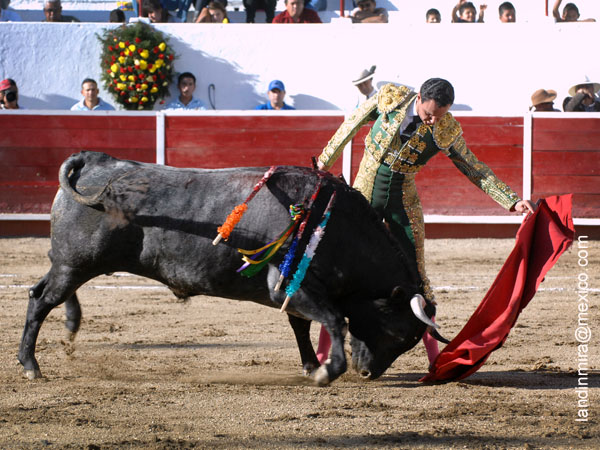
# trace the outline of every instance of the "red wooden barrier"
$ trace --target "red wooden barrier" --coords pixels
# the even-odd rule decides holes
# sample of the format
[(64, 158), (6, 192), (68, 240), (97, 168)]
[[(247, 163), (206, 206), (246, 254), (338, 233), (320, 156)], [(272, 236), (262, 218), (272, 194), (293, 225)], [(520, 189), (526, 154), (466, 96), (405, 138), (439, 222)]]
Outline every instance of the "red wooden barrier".
[[(318, 156), (344, 118), (340, 116), (220, 116), (213, 117), (201, 116), (186, 117), (178, 116), (166, 116), (165, 121), (166, 147), (165, 164), (180, 167), (224, 168), (229, 167), (286, 165), (294, 165), (311, 166), (311, 156)], [(342, 170), (341, 159), (333, 170)]]
[(48, 213), (58, 185), (58, 170), (61, 164), (70, 154), (83, 150), (102, 151), (117, 157), (149, 162), (153, 162), (155, 158), (155, 116), (77, 115), (3, 115), (1, 116), (0, 137), (0, 213)]
[(533, 123), (532, 170), (533, 176), (532, 197), (537, 198), (568, 193), (573, 193), (573, 217), (590, 218), (600, 218), (600, 118), (562, 118), (536, 118)]
[[(72, 153), (84, 150), (104, 151), (116, 157), (154, 163), (156, 156), (156, 119), (155, 115), (79, 114), (51, 115), (0, 114), (0, 214), (15, 213), (48, 214), (58, 184), (57, 177), (58, 169), (63, 160)], [(173, 166), (214, 168), (240, 166), (299, 165), (310, 166), (310, 156), (317, 156), (343, 120), (343, 116), (261, 115), (242, 115), (236, 116), (187, 116), (165, 115), (165, 162)], [(557, 118), (532, 118), (532, 173), (533, 199), (570, 192), (574, 193), (574, 218), (600, 218), (600, 118), (573, 118), (561, 113)], [(490, 166), (498, 176), (521, 195), (523, 174), (523, 117), (459, 117), (468, 146), (479, 158)], [(425, 214), (495, 216), (508, 214), (467, 180), (446, 157), (439, 154), (417, 175), (417, 183)], [(457, 228), (449, 224), (432, 224), (438, 227), (435, 236), (473, 235), (480, 236), (499, 236), (498, 225), (461, 224)], [(48, 222), (22, 222), (11, 220), (0, 220), (0, 236), (43, 232), (48, 229)], [(352, 144), (351, 179), (355, 176), (363, 151), (367, 126), (360, 131)], [(335, 174), (342, 173), (342, 157), (331, 170)]]

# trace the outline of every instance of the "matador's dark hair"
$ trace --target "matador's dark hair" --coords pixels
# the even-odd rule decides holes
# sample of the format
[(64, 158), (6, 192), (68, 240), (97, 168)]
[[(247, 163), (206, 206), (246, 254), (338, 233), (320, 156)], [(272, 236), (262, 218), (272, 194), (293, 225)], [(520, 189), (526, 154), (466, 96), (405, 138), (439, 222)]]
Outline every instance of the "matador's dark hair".
[(439, 107), (443, 107), (454, 103), (454, 89), (449, 81), (439, 78), (432, 78), (425, 81), (422, 85), (420, 91), (422, 103), (429, 100), (434, 100)]

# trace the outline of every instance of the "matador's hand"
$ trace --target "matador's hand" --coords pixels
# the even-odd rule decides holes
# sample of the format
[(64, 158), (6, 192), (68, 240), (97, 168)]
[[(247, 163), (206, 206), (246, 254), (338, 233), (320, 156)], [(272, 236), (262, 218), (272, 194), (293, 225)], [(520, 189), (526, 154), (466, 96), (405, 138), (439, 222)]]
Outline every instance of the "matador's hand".
[(521, 200), (514, 205), (514, 209), (516, 212), (523, 213), (534, 213), (537, 208), (537, 204), (534, 203), (530, 200)]

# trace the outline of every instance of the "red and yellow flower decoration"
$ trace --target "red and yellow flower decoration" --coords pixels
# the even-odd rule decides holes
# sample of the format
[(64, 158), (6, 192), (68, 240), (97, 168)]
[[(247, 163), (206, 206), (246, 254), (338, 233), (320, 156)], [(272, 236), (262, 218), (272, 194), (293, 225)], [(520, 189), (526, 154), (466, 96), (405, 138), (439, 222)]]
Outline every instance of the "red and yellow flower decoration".
[(169, 95), (168, 87), (172, 80), (174, 71), (173, 64), (175, 57), (173, 50), (167, 44), (168, 40), (162, 33), (151, 26), (141, 22), (105, 30), (102, 36), (98, 36), (102, 46), (101, 62), (102, 72), (102, 80), (107, 91), (112, 94), (116, 101), (128, 110), (152, 110), (155, 102)]

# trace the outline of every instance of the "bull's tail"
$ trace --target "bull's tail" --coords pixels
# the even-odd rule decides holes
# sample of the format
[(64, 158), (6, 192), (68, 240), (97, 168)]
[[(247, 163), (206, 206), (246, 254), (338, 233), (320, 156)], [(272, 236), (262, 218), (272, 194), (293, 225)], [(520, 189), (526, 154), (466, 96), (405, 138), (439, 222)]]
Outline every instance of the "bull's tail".
[(61, 165), (59, 172), (59, 180), (61, 188), (70, 194), (74, 200), (83, 205), (103, 210), (114, 216), (115, 221), (122, 225), (129, 221), (135, 214), (149, 186), (149, 181), (147, 177), (134, 176), (143, 168), (139, 167), (121, 172), (114, 173), (102, 187), (93, 187), (100, 190), (91, 195), (84, 195), (76, 190), (72, 182), (79, 174), (89, 160), (85, 151), (71, 156)]
[(97, 193), (89, 196), (80, 194), (71, 184), (69, 177), (72, 171), (74, 172), (82, 169), (85, 165), (85, 159), (82, 153), (78, 153), (71, 156), (66, 160), (62, 164), (59, 171), (59, 178), (60, 186), (64, 191), (69, 193), (78, 203), (88, 206), (93, 207), (101, 206), (103, 204), (102, 199), (109, 185), (108, 183)]

